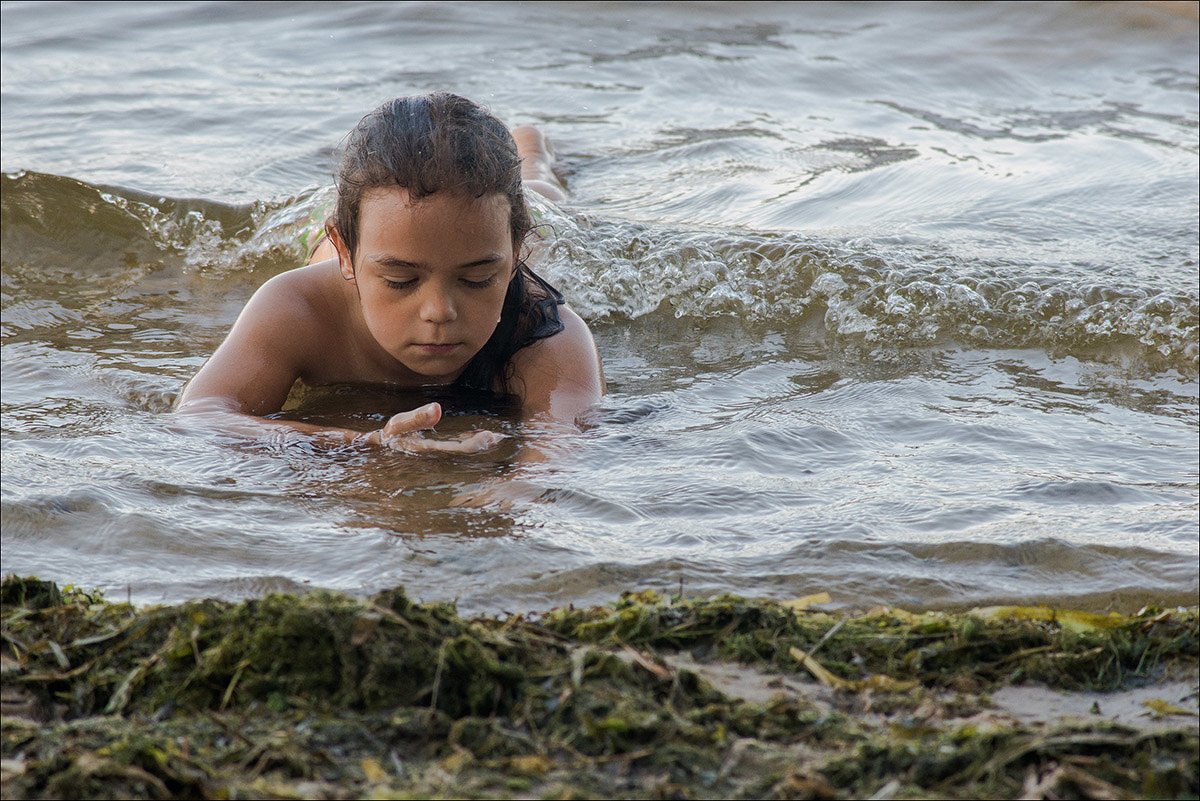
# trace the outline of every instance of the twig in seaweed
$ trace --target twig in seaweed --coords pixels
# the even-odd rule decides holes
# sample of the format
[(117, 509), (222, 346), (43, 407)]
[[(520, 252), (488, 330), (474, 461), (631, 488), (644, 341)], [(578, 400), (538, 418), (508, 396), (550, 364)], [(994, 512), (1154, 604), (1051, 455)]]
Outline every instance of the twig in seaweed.
[(142, 661), (125, 676), (110, 698), (104, 710), (104, 714), (120, 714), (131, 699), (133, 689), (140, 683), (151, 668), (160, 661), (161, 650)]
[(190, 638), (193, 653), (197, 666), (201, 665), (202, 659), (201, 652), (199, 646), (200, 627), (197, 625), (193, 627)]
[(1028, 656), (1052, 650), (1054, 645), (1043, 645), (1039, 646), (1023, 649), (1014, 652), (998, 660), (993, 663), (998, 666), (1023, 659)]
[(244, 662), (239, 665), (226, 689), (221, 703), (219, 707), (219, 711), (224, 711), (232, 697), (234, 691), (248, 663)]
[(80, 638), (72, 641), (65, 646), (65, 650), (69, 651), (73, 649), (101, 643), (114, 638), (132, 629), (141, 622), (141, 619), (135, 616), (131, 618), (124, 624), (115, 629), (86, 637)]
[(665, 678), (673, 674), (671, 667), (658, 664), (643, 654), (626, 644), (622, 644), (623, 650), (630, 658), (635, 663), (652, 674), (659, 678)]
[(847, 620), (847, 616), (843, 615), (841, 619), (829, 629), (813, 647), (807, 651), (807, 655), (811, 657), (827, 641), (839, 630), (840, 630)]
[(444, 639), (439, 649), (438, 660), (431, 692), (431, 696), (430, 709), (436, 709), (442, 673), (445, 663), (445, 654), (448, 641)]

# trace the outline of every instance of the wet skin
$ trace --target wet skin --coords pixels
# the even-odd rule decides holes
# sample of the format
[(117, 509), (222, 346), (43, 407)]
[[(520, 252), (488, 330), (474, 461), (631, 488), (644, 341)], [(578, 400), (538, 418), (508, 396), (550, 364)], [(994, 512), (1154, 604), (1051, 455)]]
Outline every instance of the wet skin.
[[(360, 240), (353, 258), (335, 232), (329, 237), (336, 257), (278, 275), (267, 282), (252, 297), (223, 344), (186, 387), (178, 402), (179, 411), (217, 415), (223, 427), (241, 430), (257, 425), (281, 426), (341, 441), (358, 440), (410, 451), (475, 451), (490, 448), (500, 437), (484, 430), (461, 440), (427, 440), (416, 433), (437, 424), (442, 412), (437, 403), (394, 416), (380, 430), (366, 433), (293, 422), (263, 420), (261, 416), (280, 410), (296, 378), (313, 385), (336, 383), (386, 384), (403, 387), (450, 385), (496, 329), (517, 252), (510, 235), (508, 201), (501, 195), (472, 198), (441, 192), (414, 202), (402, 188), (376, 188), (365, 193), (361, 207)], [(600, 363), (587, 325), (569, 308), (561, 306), (564, 331), (519, 351), (513, 359), (510, 386), (520, 399), (523, 417), (552, 425), (570, 425), (605, 392)]]

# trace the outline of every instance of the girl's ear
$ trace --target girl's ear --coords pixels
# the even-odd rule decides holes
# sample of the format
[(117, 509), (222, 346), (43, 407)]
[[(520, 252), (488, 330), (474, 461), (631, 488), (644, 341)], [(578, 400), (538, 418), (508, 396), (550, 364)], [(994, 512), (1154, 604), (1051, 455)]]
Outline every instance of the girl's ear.
[(329, 225), (326, 230), (329, 239), (336, 251), (342, 276), (347, 281), (353, 284), (355, 283), (355, 276), (351, 256), (345, 243), (335, 226)]

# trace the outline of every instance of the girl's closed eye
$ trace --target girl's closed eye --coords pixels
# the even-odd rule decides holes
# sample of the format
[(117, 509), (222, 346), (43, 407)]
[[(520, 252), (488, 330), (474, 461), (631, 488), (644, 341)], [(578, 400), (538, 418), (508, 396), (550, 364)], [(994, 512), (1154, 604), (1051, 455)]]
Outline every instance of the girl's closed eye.
[(398, 290), (413, 288), (417, 283), (417, 279), (410, 279), (402, 281), (389, 279), (384, 278), (384, 283), (388, 288)]
[(467, 287), (475, 289), (484, 289), (493, 285), (496, 279), (496, 274), (491, 275), (484, 278), (469, 279), (467, 278), (460, 279)]

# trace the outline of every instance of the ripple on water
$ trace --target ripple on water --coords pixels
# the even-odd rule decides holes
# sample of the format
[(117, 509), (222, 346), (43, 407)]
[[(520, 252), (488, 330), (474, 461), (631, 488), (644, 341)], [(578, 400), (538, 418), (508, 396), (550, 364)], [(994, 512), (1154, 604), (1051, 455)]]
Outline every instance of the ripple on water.
[[(1148, 4), (942, 5), (818, 5), (720, 4), (646, 6), (547, 4), (531, 17), (502, 4), (186, 5), (6, 6), (3, 209), (3, 567), (155, 600), (320, 586), (363, 592), (403, 582), (415, 597), (457, 599), (468, 611), (609, 600), (627, 588), (789, 597), (827, 589), (839, 604), (961, 605), (1039, 601), (1132, 611), (1143, 603), (1194, 603), (1196, 583), (1198, 292), (1195, 69), (1195, 24)], [(166, 413), (174, 394), (217, 346), (257, 286), (300, 261), (332, 198), (329, 169), (337, 140), (371, 107), (397, 90), (453, 87), (514, 122), (537, 120), (554, 140), (575, 204), (562, 209), (532, 197), (546, 237), (534, 258), (594, 328), (612, 394), (579, 437), (556, 440), (544, 465), (514, 464), (528, 431), (502, 415), (455, 415), (446, 427), (500, 426), (513, 440), (486, 458), (442, 461), (212, 434)], [(350, 425), (377, 424), (397, 402), (371, 393), (334, 394), (294, 413)], [(351, 61), (329, 39), (358, 43)], [(479, 52), (509, 53), (478, 70)]]

